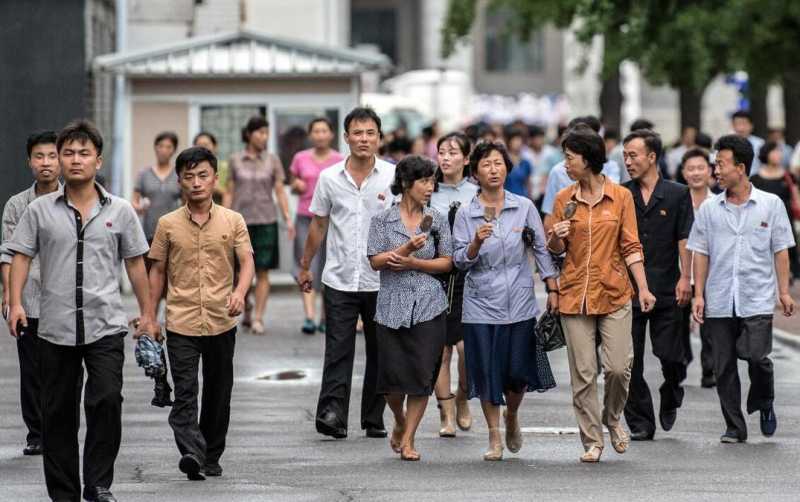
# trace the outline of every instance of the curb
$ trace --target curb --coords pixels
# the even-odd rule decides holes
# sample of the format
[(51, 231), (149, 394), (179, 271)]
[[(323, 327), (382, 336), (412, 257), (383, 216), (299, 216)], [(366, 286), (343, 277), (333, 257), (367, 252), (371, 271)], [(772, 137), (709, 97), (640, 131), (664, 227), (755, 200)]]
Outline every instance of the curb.
[(800, 350), (800, 336), (799, 336), (777, 328), (773, 328), (773, 334), (774, 338), (778, 340), (782, 344), (790, 347), (795, 350)]

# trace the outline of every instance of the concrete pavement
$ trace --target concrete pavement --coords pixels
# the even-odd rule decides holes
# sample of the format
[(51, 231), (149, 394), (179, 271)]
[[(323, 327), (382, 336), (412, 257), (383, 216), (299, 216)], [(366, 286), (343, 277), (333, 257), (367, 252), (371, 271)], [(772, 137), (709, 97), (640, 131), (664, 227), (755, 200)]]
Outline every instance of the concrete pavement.
[[(358, 428), (360, 381), (363, 369), (363, 344), (359, 343), (348, 440), (328, 440), (314, 432), (313, 422), (325, 339), (319, 335), (311, 337), (300, 334), (301, 308), (296, 292), (276, 292), (268, 307), (266, 337), (239, 333), (236, 350), (236, 377), (227, 450), (221, 460), (223, 477), (190, 483), (176, 468), (179, 457), (167, 421), (168, 409), (151, 408), (152, 384), (135, 365), (131, 340), (127, 340), (123, 413), (123, 443), (117, 463), (113, 491), (120, 501), (365, 501), (608, 500), (657, 500), (796, 501), (800, 492), (800, 391), (800, 357), (795, 349), (776, 341), (774, 353), (779, 428), (774, 438), (763, 438), (758, 431), (758, 414), (749, 417), (750, 441), (742, 445), (722, 445), (717, 441), (724, 427), (715, 390), (699, 388), (699, 345), (686, 384), (686, 397), (674, 429), (669, 434), (658, 430), (655, 441), (634, 444), (623, 457), (606, 448), (600, 465), (581, 465), (577, 460), (582, 451), (574, 426), (565, 350), (555, 351), (550, 358), (559, 387), (544, 394), (528, 394), (521, 410), (525, 444), (520, 453), (495, 464), (480, 459), (487, 445), (487, 433), (477, 401), (470, 402), (476, 420), (473, 430), (448, 440), (438, 438), (438, 413), (432, 399), (416, 441), (423, 460), (416, 463), (402, 462), (389, 449), (388, 440), (366, 439)], [(47, 500), (40, 458), (20, 455), (25, 433), (19, 411), (17, 355), (12, 338), (0, 327), (0, 501)], [(656, 359), (647, 359), (647, 376), (656, 400), (661, 379)], [(305, 379), (283, 381), (259, 379), (284, 370), (303, 370)], [(747, 372), (743, 365), (741, 375), (746, 386)], [(131, 298), (125, 299), (133, 314)], [(387, 428), (392, 423), (387, 409)]]

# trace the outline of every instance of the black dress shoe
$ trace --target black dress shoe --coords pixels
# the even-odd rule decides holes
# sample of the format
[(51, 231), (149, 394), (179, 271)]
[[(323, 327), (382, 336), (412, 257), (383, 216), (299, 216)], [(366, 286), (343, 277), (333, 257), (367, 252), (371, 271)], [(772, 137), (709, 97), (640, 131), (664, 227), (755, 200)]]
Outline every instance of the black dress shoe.
[(716, 386), (716, 380), (714, 375), (712, 374), (708, 374), (710, 375), (703, 375), (701, 379), (701, 387), (704, 388), (712, 388)]
[(38, 455), (42, 455), (42, 448), (41, 444), (33, 442), (29, 442), (23, 450), (23, 454), (27, 456)]
[(631, 432), (630, 439), (634, 441), (643, 441), (652, 440), (654, 436), (654, 432), (638, 431), (640, 432)]
[(218, 477), (222, 475), (222, 468), (218, 462), (207, 462), (204, 467), (203, 471), (206, 476), (213, 477)]
[(677, 417), (677, 408), (667, 410), (660, 410), (659, 414), (659, 418), (661, 426), (664, 431), (668, 431), (672, 429), (676, 421)]
[(746, 440), (740, 437), (738, 433), (728, 431), (720, 437), (720, 442), (726, 444), (744, 443)]
[(186, 474), (188, 479), (194, 481), (200, 481), (206, 478), (200, 473), (201, 469), (201, 464), (198, 458), (191, 454), (184, 454), (179, 463), (179, 467), (180, 471)]
[(335, 413), (328, 411), (323, 416), (316, 419), (316, 428), (319, 433), (338, 439), (347, 438), (347, 429), (340, 425), (339, 420)]
[(370, 438), (386, 438), (388, 434), (384, 428), (372, 427), (366, 427), (366, 436)]
[(91, 502), (117, 502), (117, 499), (113, 495), (109, 489), (105, 487), (96, 487), (90, 488), (86, 487), (84, 490), (84, 500)]
[(760, 415), (760, 426), (762, 434), (766, 437), (771, 437), (775, 433), (777, 426), (777, 420), (773, 406), (765, 410), (761, 410)]

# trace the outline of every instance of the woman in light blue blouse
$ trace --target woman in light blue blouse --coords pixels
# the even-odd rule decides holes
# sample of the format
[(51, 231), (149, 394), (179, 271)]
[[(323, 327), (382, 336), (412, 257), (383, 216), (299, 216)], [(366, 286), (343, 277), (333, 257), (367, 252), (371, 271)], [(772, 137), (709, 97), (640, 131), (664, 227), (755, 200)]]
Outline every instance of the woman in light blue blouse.
[[(448, 302), (447, 319), (447, 337), (440, 370), (436, 385), (435, 392), (440, 412), (440, 437), (456, 437), (456, 426), (465, 431), (471, 429), (472, 419), (467, 398), (466, 368), (464, 361), (464, 352), (462, 322), (462, 310), (465, 272), (455, 269), (446, 277)], [(459, 132), (453, 132), (440, 138), (437, 144), (438, 152), (438, 169), (437, 173), (438, 187), (431, 197), (430, 206), (447, 217), (451, 230), (456, 213), (460, 206), (469, 204), (479, 188), (469, 180), (469, 156), (471, 149), (471, 142), (467, 136)], [(451, 389), (451, 361), (455, 351), (458, 355), (458, 384), (457, 391), (454, 396)]]
[(389, 445), (405, 460), (419, 460), (420, 456), (415, 449), (414, 438), (436, 380), (446, 337), (445, 329), (447, 301), (443, 285), (435, 275), (449, 272), (452, 267), (452, 241), (449, 226), (444, 216), (433, 209), (426, 207), (436, 187), (434, 175), (436, 167), (430, 160), (419, 156), (409, 156), (397, 164), (395, 178), (391, 188), (393, 195), (403, 195), (400, 203), (374, 216), (371, 222), (367, 250), (372, 268), (381, 272), (376, 312), (378, 357), (378, 375), (377, 392), (385, 395), (396, 421)]
[(478, 181), (480, 190), (470, 203), (458, 211), (453, 228), (454, 264), (466, 273), (462, 316), (469, 395), (480, 399), (489, 430), (489, 449), (484, 455), (484, 460), (502, 460), (503, 446), (499, 431), (500, 407), (505, 404), (506, 447), (515, 454), (523, 444), (517, 413), (525, 393), (535, 390), (542, 391), (555, 385), (546, 355), (537, 345), (534, 330), (539, 310), (534, 293), (533, 273), (528, 260), (527, 250), (531, 247), (541, 277), (547, 282), (548, 294), (547, 309), (558, 310), (557, 279), (558, 272), (546, 247), (544, 232), (538, 212), (530, 200), (503, 190), (506, 178), (513, 165), (503, 144), (487, 142), (477, 145), (470, 157), (471, 171)]

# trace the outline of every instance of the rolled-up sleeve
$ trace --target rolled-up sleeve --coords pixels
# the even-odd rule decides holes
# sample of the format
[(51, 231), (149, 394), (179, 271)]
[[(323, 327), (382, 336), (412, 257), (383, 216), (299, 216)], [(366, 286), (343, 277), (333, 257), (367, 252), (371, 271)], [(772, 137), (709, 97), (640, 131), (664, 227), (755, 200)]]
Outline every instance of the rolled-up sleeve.
[(388, 243), (384, 223), (384, 213), (379, 213), (372, 217), (368, 234), (367, 249), (367, 256), (371, 257), (387, 251)]
[(331, 211), (331, 202), (328, 187), (329, 182), (327, 177), (323, 174), (321, 174), (316, 185), (309, 208), (310, 211), (314, 214), (321, 217), (328, 217)]
[(534, 205), (531, 203), (526, 219), (527, 226), (533, 230), (534, 237), (533, 248), (534, 256), (541, 278), (545, 279), (557, 277), (559, 272), (546, 245), (546, 239), (544, 233), (544, 228), (539, 215)]
[(17, 225), (10, 240), (4, 244), (6, 251), (13, 253), (20, 253), (30, 257), (34, 257), (38, 251), (38, 244), (39, 220), (35, 203), (29, 206), (24, 212)]
[(627, 266), (643, 261), (643, 255), (642, 246), (639, 240), (638, 233), (638, 228), (632, 195), (628, 190), (621, 192), (623, 198), (622, 203), (620, 219), (621, 225), (619, 239), (620, 252), (624, 259)]
[(698, 211), (695, 219), (693, 223), (687, 244), (687, 250), (709, 256), (708, 239), (708, 230), (707, 226), (708, 218), (708, 213), (710, 210), (710, 204), (703, 204)]
[(781, 251), (795, 246), (795, 240), (790, 221), (784, 205), (779, 199), (775, 199), (771, 212), (774, 215), (773, 220), (771, 236), (771, 247), (773, 254), (777, 253)]
[(472, 238), (472, 233), (469, 228), (468, 215), (469, 205), (461, 207), (456, 215), (453, 228), (453, 260), (456, 267), (462, 270), (467, 270), (479, 261), (479, 254), (473, 259), (468, 258), (467, 254), (467, 250)]

